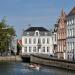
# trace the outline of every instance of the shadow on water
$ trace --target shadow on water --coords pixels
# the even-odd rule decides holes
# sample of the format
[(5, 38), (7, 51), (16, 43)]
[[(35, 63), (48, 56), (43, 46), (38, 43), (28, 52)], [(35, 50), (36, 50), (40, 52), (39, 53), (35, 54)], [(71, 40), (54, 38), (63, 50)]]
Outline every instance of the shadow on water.
[(20, 57), (22, 58), (22, 62), (29, 63), (30, 63), (30, 57)]

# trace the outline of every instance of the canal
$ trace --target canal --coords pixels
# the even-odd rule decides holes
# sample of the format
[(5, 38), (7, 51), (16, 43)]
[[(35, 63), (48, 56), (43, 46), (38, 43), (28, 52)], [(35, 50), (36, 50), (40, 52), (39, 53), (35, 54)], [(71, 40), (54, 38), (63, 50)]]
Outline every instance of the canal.
[(75, 72), (74, 71), (64, 70), (50, 67), (45, 66), (41, 66), (41, 70), (40, 71), (34, 70), (30, 68), (28, 68), (27, 64), (28, 66), (28, 63), (16, 62), (9, 62), (11, 63), (5, 62), (7, 63), (3, 62), (1, 63), (0, 64), (0, 75), (75, 75)]

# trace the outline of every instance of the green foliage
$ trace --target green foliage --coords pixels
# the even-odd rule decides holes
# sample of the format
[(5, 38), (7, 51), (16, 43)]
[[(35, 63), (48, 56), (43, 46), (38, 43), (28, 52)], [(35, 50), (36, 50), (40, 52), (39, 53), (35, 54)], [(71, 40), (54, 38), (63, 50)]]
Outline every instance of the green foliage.
[(23, 48), (19, 45), (21, 44), (17, 44), (17, 54), (19, 54), (21, 49)]
[(6, 23), (5, 19), (2, 19), (1, 23), (0, 21), (0, 52), (1, 54), (7, 50), (8, 51), (9, 49), (9, 45), (11, 42), (12, 37), (15, 36), (16, 36), (14, 28), (6, 24)]
[(20, 50), (21, 50), (22, 47), (18, 44), (17, 45), (17, 49)]

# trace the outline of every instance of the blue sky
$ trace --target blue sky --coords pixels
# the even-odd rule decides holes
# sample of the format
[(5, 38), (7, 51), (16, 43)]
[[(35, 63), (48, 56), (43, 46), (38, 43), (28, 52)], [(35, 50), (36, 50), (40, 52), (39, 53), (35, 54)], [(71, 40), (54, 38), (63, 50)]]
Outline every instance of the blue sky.
[(58, 16), (60, 16), (61, 9), (63, 8), (66, 13), (70, 12), (70, 11), (75, 5), (75, 0), (0, 0), (0, 19), (1, 19), (5, 16), (6, 16), (7, 24), (14, 26), (14, 27), (16, 30), (17, 35), (19, 38), (22, 34), (22, 30), (28, 28), (28, 24), (31, 24), (33, 26), (43, 26), (49, 29), (52, 28), (55, 23), (56, 23)]

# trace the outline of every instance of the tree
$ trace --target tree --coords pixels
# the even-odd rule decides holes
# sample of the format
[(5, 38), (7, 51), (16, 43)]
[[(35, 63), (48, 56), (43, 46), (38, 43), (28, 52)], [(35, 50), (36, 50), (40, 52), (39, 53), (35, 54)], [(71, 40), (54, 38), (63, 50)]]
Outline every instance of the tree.
[(18, 56), (22, 48), (18, 42), (17, 44), (17, 54)]
[(9, 50), (9, 46), (11, 42), (13, 36), (16, 36), (14, 28), (6, 24), (6, 20), (3, 18), (0, 23), (0, 52), (2, 56), (4, 52), (8, 52)]

